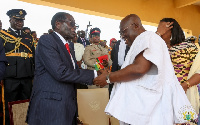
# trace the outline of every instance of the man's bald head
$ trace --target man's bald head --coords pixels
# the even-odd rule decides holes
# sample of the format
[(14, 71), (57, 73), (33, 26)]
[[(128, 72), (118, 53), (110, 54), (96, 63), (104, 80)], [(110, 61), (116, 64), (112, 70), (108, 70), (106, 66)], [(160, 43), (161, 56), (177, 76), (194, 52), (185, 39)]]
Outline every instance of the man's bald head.
[(126, 23), (124, 24), (131, 25), (129, 24), (134, 23), (139, 26), (143, 26), (142, 25), (140, 18), (135, 14), (131, 14), (127, 16), (123, 19), (122, 19), (121, 23)]
[(130, 46), (131, 46), (136, 37), (140, 34), (145, 31), (144, 27), (142, 25), (140, 18), (135, 14), (131, 14), (127, 16), (123, 19), (122, 20), (120, 24), (120, 33), (121, 37), (125, 40), (127, 45)]

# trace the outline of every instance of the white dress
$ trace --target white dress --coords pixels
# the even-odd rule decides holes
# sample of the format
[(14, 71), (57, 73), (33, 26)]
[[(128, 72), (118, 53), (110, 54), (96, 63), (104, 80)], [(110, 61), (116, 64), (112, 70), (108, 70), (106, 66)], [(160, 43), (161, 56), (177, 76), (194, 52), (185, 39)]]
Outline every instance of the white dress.
[(133, 63), (135, 58), (140, 52), (144, 51), (143, 56), (154, 64), (151, 68), (149, 72), (139, 79), (133, 80), (128, 82), (116, 83), (114, 84), (110, 99), (108, 104), (105, 110), (106, 113), (114, 117), (123, 122), (133, 125), (172, 125), (175, 123), (184, 123), (188, 120), (198, 118), (187, 98), (183, 89), (180, 85), (175, 75), (173, 66), (171, 62), (167, 47), (164, 41), (158, 35), (153, 32), (145, 31), (138, 36), (133, 43), (126, 57), (125, 61), (122, 66), (122, 69), (129, 65)]

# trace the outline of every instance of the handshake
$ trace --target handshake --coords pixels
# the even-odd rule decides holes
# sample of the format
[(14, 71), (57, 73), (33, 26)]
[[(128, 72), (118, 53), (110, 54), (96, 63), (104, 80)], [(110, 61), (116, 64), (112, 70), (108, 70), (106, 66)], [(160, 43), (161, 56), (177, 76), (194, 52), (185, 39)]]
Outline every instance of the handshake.
[(101, 69), (97, 71), (97, 73), (98, 77), (97, 77), (93, 80), (93, 84), (97, 86), (100, 86), (100, 88), (105, 87), (103, 86), (108, 85), (108, 83), (110, 71), (108, 68), (103, 68), (105, 69)]
[(95, 68), (95, 69), (97, 72), (98, 77), (97, 77), (93, 80), (93, 84), (97, 86), (103, 87), (108, 84), (107, 80), (109, 79), (110, 69), (108, 67), (108, 55), (103, 55), (105, 56), (101, 56), (96, 59)]

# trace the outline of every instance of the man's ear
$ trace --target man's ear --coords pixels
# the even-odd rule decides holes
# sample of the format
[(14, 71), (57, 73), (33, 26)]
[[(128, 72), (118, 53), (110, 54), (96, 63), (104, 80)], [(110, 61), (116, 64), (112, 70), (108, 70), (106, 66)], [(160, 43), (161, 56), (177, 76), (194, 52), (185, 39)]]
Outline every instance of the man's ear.
[(61, 26), (61, 22), (56, 21), (55, 24), (56, 29), (58, 29), (59, 30)]

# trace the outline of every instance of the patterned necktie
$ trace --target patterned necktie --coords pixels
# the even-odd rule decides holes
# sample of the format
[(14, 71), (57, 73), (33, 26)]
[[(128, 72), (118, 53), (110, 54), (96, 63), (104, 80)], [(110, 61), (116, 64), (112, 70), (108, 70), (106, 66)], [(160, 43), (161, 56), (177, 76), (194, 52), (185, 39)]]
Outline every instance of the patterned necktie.
[(86, 46), (85, 39), (83, 37), (82, 40), (84, 47)]
[(66, 42), (65, 46), (69, 53), (70, 55), (70, 50), (68, 42), (67, 44)]

